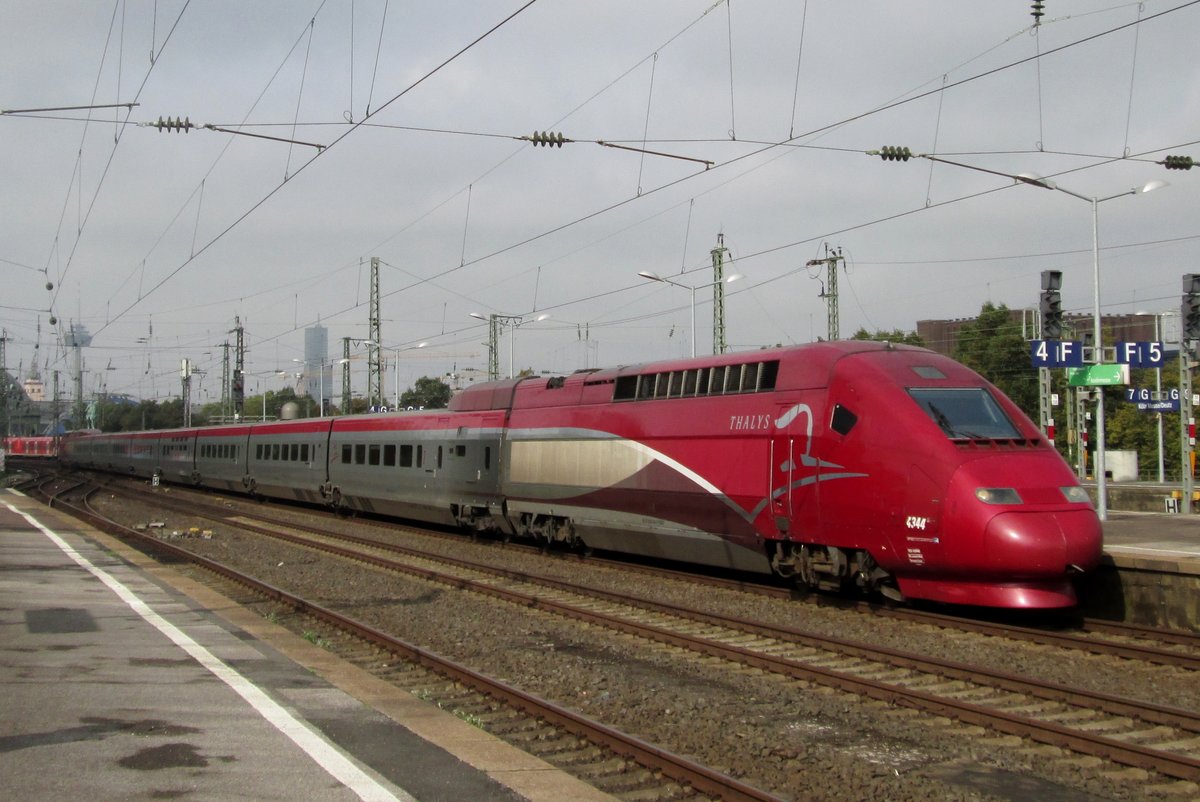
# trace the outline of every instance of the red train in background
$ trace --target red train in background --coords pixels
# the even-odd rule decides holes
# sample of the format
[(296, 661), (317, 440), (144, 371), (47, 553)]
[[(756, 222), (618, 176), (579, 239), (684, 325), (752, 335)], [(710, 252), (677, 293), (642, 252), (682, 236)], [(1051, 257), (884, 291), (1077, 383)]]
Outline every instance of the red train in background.
[(9, 458), (31, 458), (52, 460), (58, 457), (59, 438), (52, 436), (11, 436), (0, 439), (0, 446)]
[(475, 385), (453, 397), (451, 409), (70, 438), (63, 442), (63, 461), (87, 467), (448, 524), (509, 535), (791, 577), (803, 586), (961, 604), (1019, 608), (1067, 607), (1077, 603), (1071, 577), (1096, 567), (1102, 552), (1101, 524), (1083, 487), (1033, 422), (991, 384), (964, 366), (928, 350), (882, 343), (843, 341), (579, 372), (565, 377), (531, 377)]

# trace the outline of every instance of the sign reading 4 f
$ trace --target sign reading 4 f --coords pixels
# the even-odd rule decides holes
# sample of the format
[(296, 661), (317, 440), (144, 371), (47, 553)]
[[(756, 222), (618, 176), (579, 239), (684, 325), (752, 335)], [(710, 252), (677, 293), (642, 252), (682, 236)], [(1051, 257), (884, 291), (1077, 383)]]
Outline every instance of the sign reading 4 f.
[(1031, 360), (1034, 367), (1054, 368), (1059, 367), (1079, 367), (1083, 365), (1083, 347), (1081, 342), (1075, 341), (1043, 340), (1031, 340)]
[(1118, 342), (1116, 346), (1116, 362), (1142, 368), (1161, 368), (1165, 361), (1165, 350), (1162, 342)]

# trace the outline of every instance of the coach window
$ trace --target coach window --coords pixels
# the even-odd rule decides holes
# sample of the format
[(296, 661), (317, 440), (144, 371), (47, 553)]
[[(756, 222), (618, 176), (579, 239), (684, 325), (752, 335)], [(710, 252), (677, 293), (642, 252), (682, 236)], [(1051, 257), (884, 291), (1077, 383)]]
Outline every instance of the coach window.
[(724, 390), (727, 393), (735, 393), (739, 391), (741, 384), (741, 374), (745, 369), (745, 365), (740, 366), (731, 366), (727, 369)]
[(294, 443), (290, 445), (291, 459), (293, 461), (299, 461), (300, 457), (300, 447), (298, 443)]
[(443, 447), (439, 445), (437, 451), (437, 461), (436, 465), (437, 469), (441, 469), (443, 462)]
[(396, 464), (396, 446), (393, 444), (385, 444), (383, 448), (383, 464), (388, 467), (394, 467)]
[(354, 449), (355, 458), (354, 460), (355, 464), (362, 465), (366, 463), (366, 444), (355, 444)]
[(255, 457), (256, 461), (263, 461), (263, 444), (259, 443), (260, 444), (256, 444)]
[(635, 376), (621, 376), (616, 379), (614, 386), (613, 400), (632, 400), (637, 398), (637, 389), (639, 377)]
[(278, 461), (280, 458), (280, 444), (276, 443), (271, 445), (271, 459), (274, 461)]
[(491, 464), (490, 453), (491, 451), (490, 446), (484, 448), (484, 470), (490, 470)]
[(368, 448), (368, 464), (372, 466), (378, 466), (381, 462), (381, 446), (378, 444), (371, 444)]
[(400, 450), (400, 467), (412, 467), (413, 463), (413, 445), (401, 445)]
[(300, 460), (307, 463), (309, 460), (309, 444), (305, 443), (306, 444), (301, 444), (300, 451)]
[(742, 392), (752, 392), (757, 389), (759, 374), (761, 367), (761, 362), (743, 366), (742, 380), (740, 388)]
[(466, 457), (466, 446), (462, 444), (454, 446), (454, 455), (458, 457)]
[(420, 468), (423, 467), (423, 445), (417, 445), (416, 450), (416, 467)]
[(342, 444), (341, 462), (348, 465), (352, 463), (352, 446), (349, 444)]

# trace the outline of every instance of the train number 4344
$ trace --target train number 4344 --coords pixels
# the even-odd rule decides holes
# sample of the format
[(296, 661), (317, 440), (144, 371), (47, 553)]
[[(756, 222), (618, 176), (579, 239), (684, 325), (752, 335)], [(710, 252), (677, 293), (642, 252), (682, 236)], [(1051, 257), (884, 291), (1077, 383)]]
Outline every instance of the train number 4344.
[(929, 520), (927, 517), (919, 516), (908, 516), (906, 519), (906, 528), (911, 529), (925, 531), (929, 524)]

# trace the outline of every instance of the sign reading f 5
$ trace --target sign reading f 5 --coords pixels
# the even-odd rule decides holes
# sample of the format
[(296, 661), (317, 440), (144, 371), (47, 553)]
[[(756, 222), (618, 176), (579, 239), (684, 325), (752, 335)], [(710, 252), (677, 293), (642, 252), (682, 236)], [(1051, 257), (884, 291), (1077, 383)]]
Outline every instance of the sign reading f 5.
[(1160, 342), (1123, 342), (1116, 343), (1116, 362), (1120, 364), (1128, 364), (1133, 367), (1146, 368), (1161, 368), (1166, 361), (1164, 344)]

